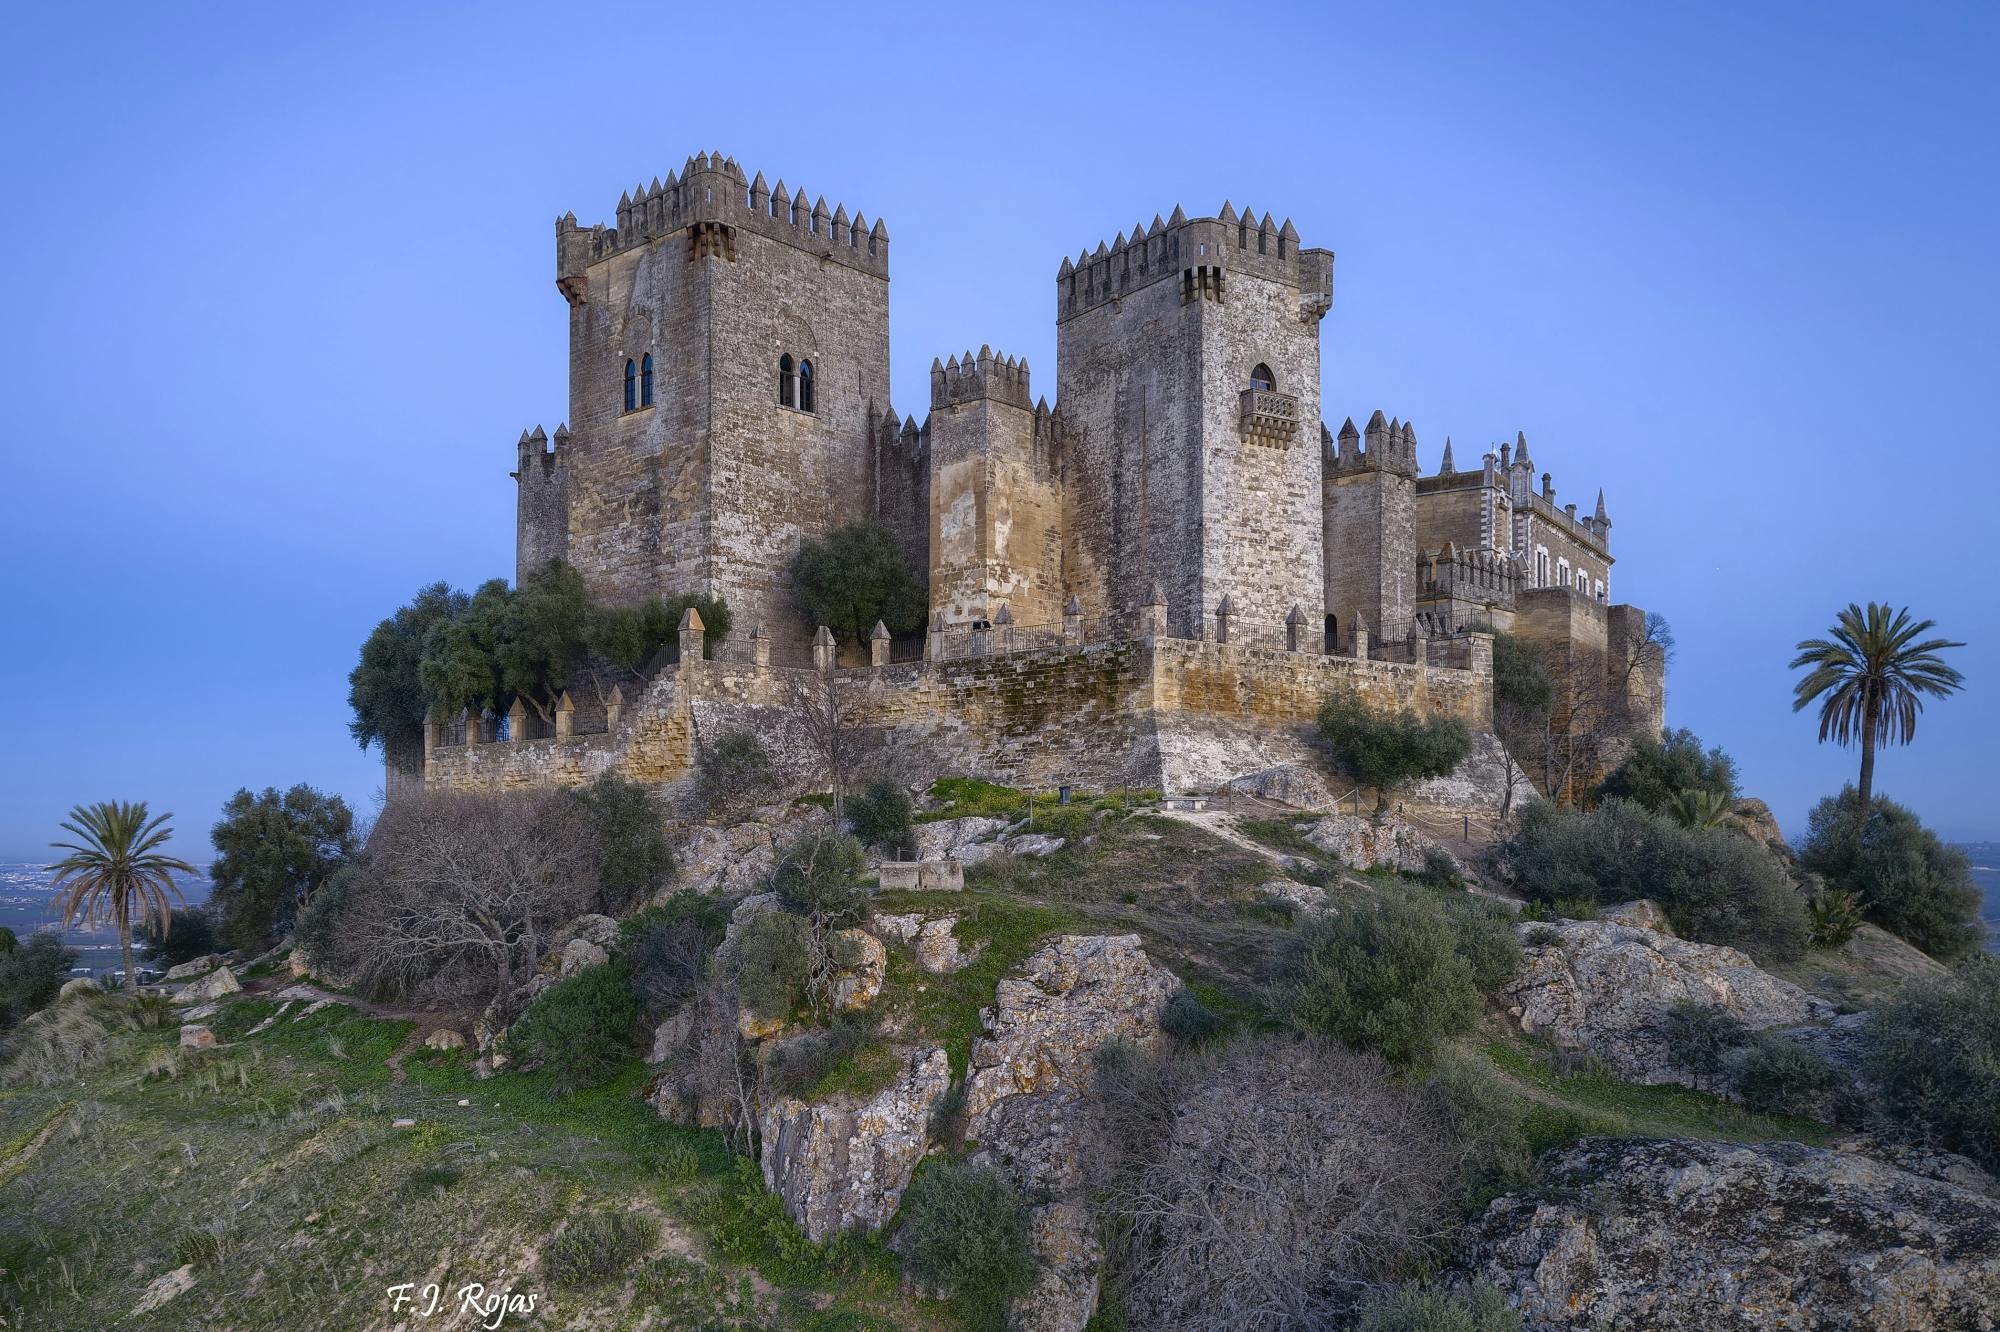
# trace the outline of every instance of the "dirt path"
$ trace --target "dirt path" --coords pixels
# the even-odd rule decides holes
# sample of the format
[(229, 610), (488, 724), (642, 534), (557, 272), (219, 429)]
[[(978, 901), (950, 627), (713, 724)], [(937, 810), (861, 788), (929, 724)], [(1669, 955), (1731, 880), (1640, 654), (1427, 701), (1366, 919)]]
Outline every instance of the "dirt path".
[(401, 1084), (408, 1078), (402, 1061), (421, 1047), (433, 1032), (444, 1029), (457, 1030), (464, 1036), (462, 1020), (452, 1013), (383, 1003), (328, 990), (285, 974), (259, 977), (244, 986), (244, 994), (268, 1000), (282, 996), (287, 1001), (308, 1004), (319, 1002), (345, 1005), (368, 1017), (393, 1021), (406, 1021), (413, 1024), (408, 1036), (386, 1061), (394, 1083)]

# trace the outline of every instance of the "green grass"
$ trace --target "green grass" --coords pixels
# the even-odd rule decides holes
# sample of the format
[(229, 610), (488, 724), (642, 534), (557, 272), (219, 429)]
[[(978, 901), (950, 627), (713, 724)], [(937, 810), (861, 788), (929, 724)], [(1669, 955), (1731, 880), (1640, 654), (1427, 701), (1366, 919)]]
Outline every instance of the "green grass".
[(1821, 1147), (1832, 1139), (1832, 1129), (1813, 1120), (1755, 1113), (1713, 1096), (1675, 1085), (1638, 1086), (1594, 1071), (1559, 1075), (1538, 1056), (1538, 1047), (1523, 1037), (1488, 1042), (1484, 1050), (1498, 1068), (1514, 1080), (1547, 1095), (1530, 1116), (1530, 1135), (1537, 1152), (1581, 1137), (1596, 1135), (1686, 1137), (1752, 1142), (1787, 1140)]
[(928, 792), (931, 798), (943, 802), (941, 807), (917, 813), (915, 822), (929, 822), (968, 817), (996, 817), (1013, 818), (1025, 815), (1027, 799), (1025, 792), (1016, 788), (965, 778), (943, 778), (934, 783)]
[(1305, 837), (1302, 830), (1305, 825), (1316, 821), (1316, 815), (1235, 820), (1235, 828), (1250, 839), (1281, 853), (1296, 856), (1316, 862), (1325, 859), (1324, 854)]

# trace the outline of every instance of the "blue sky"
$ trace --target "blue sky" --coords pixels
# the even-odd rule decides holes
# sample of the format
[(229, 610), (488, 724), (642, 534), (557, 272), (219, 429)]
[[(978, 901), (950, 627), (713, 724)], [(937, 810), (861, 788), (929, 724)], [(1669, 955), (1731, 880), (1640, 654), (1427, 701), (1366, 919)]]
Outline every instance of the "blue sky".
[(1953, 837), (2000, 838), (1992, 753), (2000, 736), (2000, 604), (1988, 574), (1995, 419), (2000, 11), (1988, 6), (995, 7), (878, 5), (562, 11), (501, 6), (39, 6), (16, 17), (2, 128), (11, 267), (0, 355), (13, 420), (0, 551), (8, 567), (0, 693), (12, 701), (0, 774), (0, 858), (36, 858), (74, 801), (140, 797), (177, 814), (183, 852), (205, 859), (205, 830), (233, 788), (310, 781), (373, 811), (381, 768), (346, 737), (345, 676), (369, 627), (430, 579), (470, 586), (511, 569), (513, 440), (565, 414), (565, 308), (552, 283), (552, 219), (610, 220), (620, 190), (710, 148), (886, 221), (893, 238), (892, 343), (897, 407), (921, 414), (931, 357), (985, 342), (1030, 360), (1053, 389), (1053, 275), (1063, 256), (1172, 209), (1267, 208), (1337, 254), (1335, 307), (1323, 325), (1326, 413), (1413, 419), (1427, 470), (1448, 433), (1461, 463), (1522, 429), (1564, 499), (1609, 494), (1620, 597), (1668, 614), (1679, 636), (1669, 717), (1728, 747), (1789, 831), (1856, 766), (1789, 709), (1790, 650), (1853, 598), (1908, 603), (1962, 640), (1968, 692), (1925, 711), (1916, 748), (1886, 753), (1877, 782)]

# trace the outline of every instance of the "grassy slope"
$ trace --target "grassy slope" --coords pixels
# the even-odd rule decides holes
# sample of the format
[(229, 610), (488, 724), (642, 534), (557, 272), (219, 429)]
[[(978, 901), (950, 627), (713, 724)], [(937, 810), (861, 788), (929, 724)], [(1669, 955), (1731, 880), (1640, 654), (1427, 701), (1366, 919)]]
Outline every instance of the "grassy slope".
[[(568, 1328), (952, 1328), (950, 1311), (898, 1295), (893, 1260), (876, 1242), (807, 1245), (745, 1162), (734, 1159), (717, 1136), (664, 1125), (638, 1097), (647, 1071), (634, 1060), (614, 1083), (568, 1101), (551, 1099), (533, 1074), (473, 1081), (461, 1055), (408, 1054), (399, 1083), (387, 1063), (408, 1030), (340, 1007), (250, 1033), (274, 1006), (247, 996), (232, 1000), (213, 1024), (224, 1046), (213, 1052), (178, 1052), (173, 1028), (123, 1034), (80, 1083), (0, 1090), (0, 1313), (41, 1328), (96, 1328), (131, 1311), (150, 1280), (192, 1261), (195, 1288), (127, 1325), (137, 1332), (211, 1324), (243, 1331), (392, 1326), (385, 1288), (399, 1281), (514, 1285), (541, 1295), (532, 1326)], [(961, 944), (982, 949), (975, 963), (948, 978), (925, 975), (895, 946), (880, 1009), (902, 1039), (942, 1042), (959, 1076), (995, 982), (1052, 932), (1139, 932), (1153, 954), (1235, 1022), (1269, 1023), (1261, 998), (1290, 930), (1256, 888), (1273, 874), (1268, 860), (1173, 818), (1106, 810), (1075, 815), (1071, 844), (1053, 856), (975, 866), (965, 895), (885, 894), (882, 909), (958, 912)], [(1551, 1072), (1528, 1042), (1509, 1036), (1481, 1047), (1529, 1107), (1538, 1147), (1593, 1133), (1824, 1140), (1820, 1125), (1767, 1119), (1695, 1093)], [(577, 1289), (548, 1289), (534, 1257), (571, 1215), (593, 1208), (636, 1209), (659, 1222), (659, 1242), (613, 1282)], [(830, 1075), (827, 1088), (862, 1089), (875, 1080), (863, 1054), (860, 1066)], [(1393, 884), (1336, 880), (1335, 894), (1392, 890)], [(1259, 830), (1296, 852), (1281, 828)]]

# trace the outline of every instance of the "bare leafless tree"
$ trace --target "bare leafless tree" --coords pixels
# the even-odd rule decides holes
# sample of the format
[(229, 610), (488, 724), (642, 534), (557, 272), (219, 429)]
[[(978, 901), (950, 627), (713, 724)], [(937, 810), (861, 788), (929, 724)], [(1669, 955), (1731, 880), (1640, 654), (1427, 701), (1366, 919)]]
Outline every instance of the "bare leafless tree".
[(359, 866), (319, 896), (312, 914), (313, 956), (355, 983), (376, 991), (413, 993), (476, 1007), (496, 999), (505, 1017), (511, 1013), (517, 987), (528, 978), (557, 926), (590, 909), (597, 893), (599, 850), (592, 820), (583, 804), (564, 792), (497, 796), (432, 792), (392, 803), (382, 813)]
[(1269, 1329), (1325, 1326), (1387, 1271), (1445, 1232), (1453, 1216), (1455, 1166), (1451, 1117), (1440, 1095), (1393, 1083), (1387, 1063), (1334, 1044), (1270, 1035), (1245, 1038), (1208, 1052), (1145, 1059), (1127, 1052), (1104, 1062), (1094, 1122), (1095, 1184), (1127, 1282), (1126, 1307), (1135, 1326), (1163, 1329)]
[(845, 793), (851, 788), (860, 756), (860, 734), (852, 716), (850, 688), (834, 670), (815, 671), (796, 687), (789, 711), (813, 768), (831, 793), (835, 820), (844, 818)]

